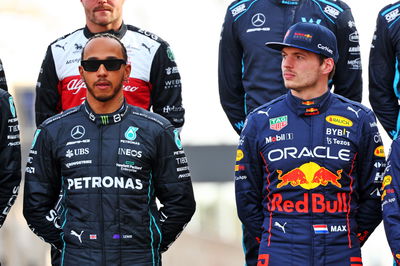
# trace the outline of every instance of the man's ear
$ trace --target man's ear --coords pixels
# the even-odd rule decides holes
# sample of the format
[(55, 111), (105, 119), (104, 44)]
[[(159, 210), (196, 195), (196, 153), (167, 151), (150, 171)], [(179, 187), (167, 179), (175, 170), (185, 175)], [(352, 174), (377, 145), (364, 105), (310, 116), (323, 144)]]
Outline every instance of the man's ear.
[(125, 67), (124, 77), (124, 81), (128, 81), (130, 76), (131, 70), (131, 66), (130, 64), (126, 64)]
[(334, 62), (333, 58), (326, 58), (325, 60), (324, 58), (323, 68), (322, 70), (323, 74), (327, 74), (331, 73), (331, 72), (334, 68), (335, 63)]
[(82, 66), (79, 66), (78, 69), (81, 77), (83, 81), (85, 81), (84, 77), (83, 73), (84, 75), (84, 70)]

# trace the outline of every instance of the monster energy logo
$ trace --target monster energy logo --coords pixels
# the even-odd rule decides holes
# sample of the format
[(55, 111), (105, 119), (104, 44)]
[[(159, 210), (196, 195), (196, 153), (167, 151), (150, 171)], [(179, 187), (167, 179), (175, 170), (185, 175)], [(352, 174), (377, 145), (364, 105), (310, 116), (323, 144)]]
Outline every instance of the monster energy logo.
[(109, 117), (107, 116), (100, 116), (102, 124), (105, 125), (109, 123)]

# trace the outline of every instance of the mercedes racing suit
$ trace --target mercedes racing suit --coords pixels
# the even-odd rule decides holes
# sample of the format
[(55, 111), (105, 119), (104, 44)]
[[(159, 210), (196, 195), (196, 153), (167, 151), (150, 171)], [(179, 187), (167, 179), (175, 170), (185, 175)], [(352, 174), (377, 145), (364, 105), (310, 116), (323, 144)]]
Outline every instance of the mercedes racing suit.
[(5, 74), (3, 66), (1, 59), (0, 60), (0, 89), (2, 89), (6, 91), (8, 91), (8, 87), (7, 86)]
[[(110, 33), (116, 35), (126, 47), (128, 55), (128, 62), (133, 65), (129, 81), (124, 83), (124, 94), (128, 103), (155, 112), (165, 117), (177, 128), (182, 127), (184, 122), (184, 109), (182, 105), (180, 75), (171, 49), (167, 43), (159, 37), (149, 32), (123, 23), (119, 31), (110, 31)], [(82, 103), (86, 96), (86, 87), (78, 71), (82, 50), (88, 39), (94, 35), (86, 26), (60, 38), (49, 45), (40, 72), (36, 88), (36, 101), (35, 106), (37, 127), (49, 117)]]
[(12, 96), (7, 92), (1, 89), (0, 90), (0, 169), (0, 227), (2, 226), (10, 209), (14, 203), (17, 196), (21, 178), (21, 152), (19, 130), (17, 115)]
[(374, 115), (371, 111), (362, 105), (335, 94), (328, 92), (319, 98), (304, 102), (289, 93), (254, 110), (248, 117), (240, 138), (237, 153), (235, 171), (235, 187), (238, 216), (252, 236), (254, 242), (260, 241), (258, 259), (258, 265), (361, 265), (361, 253), (360, 248), (382, 219), (379, 194), (385, 163), (384, 151)]
[(378, 15), (376, 25), (376, 29), (371, 45), (369, 61), (369, 95), (370, 103), (377, 117), (384, 128), (392, 139), (396, 138), (400, 127), (400, 117), (399, 119), (400, 109), (399, 105), (400, 91), (399, 79), (400, 71), (399, 63), (400, 55), (400, 24), (399, 20), (400, 10), (400, 2), (388, 5), (381, 10)]
[[(31, 229), (38, 235), (61, 251), (61, 265), (117, 265), (121, 266), (136, 265), (161, 265), (161, 252), (166, 250), (177, 237), (191, 218), (196, 208), (187, 160), (176, 129), (163, 117), (140, 108), (125, 104), (116, 112), (108, 115), (95, 115), (86, 103), (48, 119), (37, 129), (29, 155), (25, 178), (24, 215)], [(60, 226), (52, 223), (51, 210), (56, 205), (61, 187), (64, 194), (61, 200), (60, 216), (61, 220)], [(156, 197), (164, 207), (157, 208)]]
[(382, 206), (384, 225), (388, 242), (397, 265), (400, 265), (400, 164), (399, 160), (400, 156), (400, 139), (398, 138), (393, 141), (391, 148), (391, 151), (389, 156), (382, 186), (383, 193), (382, 196)]
[(361, 103), (362, 95), (362, 85), (359, 37), (350, 8), (343, 1), (321, 0), (236, 0), (228, 8), (223, 27), (219, 48), (219, 91), (221, 104), (229, 120), (236, 132), (240, 134), (246, 115), (255, 108), (288, 92), (284, 86), (281, 71), (281, 53), (265, 46), (265, 42), (282, 41), (286, 32), (290, 26), (298, 22), (306, 22), (317, 23), (327, 27), (336, 35), (337, 39), (340, 57), (336, 65), (336, 73), (332, 81), (336, 93)]

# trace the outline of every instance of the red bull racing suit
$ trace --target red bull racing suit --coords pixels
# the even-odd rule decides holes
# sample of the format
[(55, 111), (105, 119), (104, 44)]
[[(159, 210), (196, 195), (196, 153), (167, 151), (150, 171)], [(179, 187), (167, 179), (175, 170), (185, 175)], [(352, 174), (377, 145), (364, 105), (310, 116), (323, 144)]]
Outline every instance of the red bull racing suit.
[(382, 188), (383, 191), (382, 196), (382, 203), (383, 217), (386, 234), (388, 241), (390, 247), (395, 260), (397, 264), (395, 265), (400, 265), (400, 164), (399, 160), (400, 156), (400, 139), (398, 138), (393, 141), (391, 148), (391, 151), (388, 159), (387, 166), (383, 181)]
[(289, 93), (254, 110), (248, 117), (238, 145), (235, 169), (235, 187), (237, 207), (239, 218), (252, 236), (255, 242), (259, 242), (258, 265), (362, 265), (360, 247), (382, 220), (379, 189), (381, 185), (385, 163), (384, 150), (373, 112), (362, 105), (335, 94), (329, 92), (318, 98), (303, 102)]

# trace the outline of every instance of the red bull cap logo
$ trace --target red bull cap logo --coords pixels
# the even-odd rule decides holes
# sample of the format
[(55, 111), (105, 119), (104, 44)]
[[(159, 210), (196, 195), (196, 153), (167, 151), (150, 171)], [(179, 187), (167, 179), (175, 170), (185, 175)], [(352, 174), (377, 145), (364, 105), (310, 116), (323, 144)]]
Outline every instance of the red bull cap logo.
[(312, 105), (316, 103), (313, 101), (307, 100), (309, 101), (302, 101), (302, 104), (305, 105)]
[(278, 180), (282, 180), (277, 186), (278, 189), (284, 186), (290, 185), (294, 187), (296, 186), (300, 186), (305, 189), (310, 190), (315, 188), (321, 185), (326, 186), (330, 183), (330, 184), (340, 188), (343, 186), (337, 181), (341, 179), (341, 174), (343, 170), (337, 170), (335, 174), (327, 169), (318, 165), (318, 164), (313, 162), (309, 162), (304, 164), (299, 167), (288, 172), (284, 174), (281, 170), (277, 170), (278, 176)]
[(307, 108), (305, 114), (306, 115), (318, 115), (320, 113), (318, 108)]
[(313, 37), (312, 35), (307, 33), (295, 32), (293, 36), (293, 39), (297, 39), (309, 42), (311, 42)]

